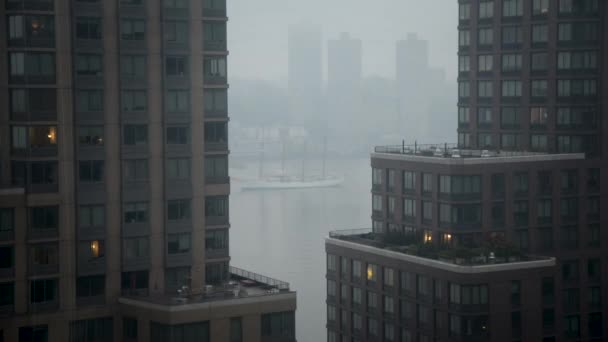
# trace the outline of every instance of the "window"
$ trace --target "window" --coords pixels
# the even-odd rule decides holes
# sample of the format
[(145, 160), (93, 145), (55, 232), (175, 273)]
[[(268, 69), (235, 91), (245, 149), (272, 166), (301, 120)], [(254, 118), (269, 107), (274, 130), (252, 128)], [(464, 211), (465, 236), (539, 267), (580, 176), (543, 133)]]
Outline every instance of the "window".
[(79, 161), (79, 178), (80, 182), (102, 182), (104, 175), (104, 161), (86, 160), (88, 161)]
[(563, 170), (561, 173), (561, 182), (560, 186), (562, 193), (570, 193), (577, 192), (578, 188), (578, 172), (575, 168), (571, 170)]
[(470, 56), (459, 56), (459, 72), (463, 73), (471, 71), (470, 70)]
[(48, 327), (45, 325), (38, 325), (40, 326), (26, 327), (19, 327), (19, 342), (48, 342)]
[(403, 201), (403, 215), (408, 218), (414, 218), (416, 215), (416, 200), (412, 199), (405, 198)]
[(58, 300), (58, 294), (57, 279), (41, 279), (39, 280), (30, 280), (30, 302), (35, 304), (40, 303), (54, 302)]
[(8, 18), (8, 46), (47, 47), (54, 47), (55, 26), (54, 17), (45, 15), (10, 15)]
[(493, 64), (494, 56), (492, 55), (479, 55), (478, 58), (478, 71), (481, 72), (491, 72), (493, 69)]
[(336, 295), (337, 289), (336, 282), (332, 280), (327, 280), (327, 294), (329, 298), (334, 298)]
[(493, 17), (494, 13), (494, 2), (495, 1), (492, 0), (488, 1), (481, 1), (479, 4), (479, 19), (488, 19)]
[(503, 0), (503, 17), (508, 17), (521, 16), (523, 15), (523, 11), (522, 0)]
[(378, 322), (376, 319), (369, 317), (368, 318), (367, 326), (368, 330), (368, 336), (377, 336), (379, 335), (378, 326)]
[(7, 232), (11, 232), (14, 231), (14, 208), (0, 208), (0, 234)]
[(521, 97), (522, 93), (522, 86), (521, 81), (509, 80), (507, 81), (502, 81), (502, 96), (505, 97)]
[(145, 39), (145, 21), (140, 19), (122, 19), (120, 28), (121, 32), (121, 39), (129, 41), (139, 40), (140, 41)]
[(590, 224), (588, 227), (588, 245), (591, 247), (600, 247), (600, 238), (601, 240), (600, 233), (600, 228), (599, 224)]
[(122, 6), (126, 5), (133, 6), (137, 6), (142, 5), (144, 4), (144, 0), (120, 0), (121, 7)]
[(211, 78), (227, 78), (227, 68), (226, 57), (218, 56), (209, 56), (204, 58), (204, 66), (203, 64), (204, 77)]
[(242, 318), (238, 317), (236, 318), (231, 318), (230, 321), (230, 342), (242, 342), (243, 340)]
[(478, 29), (478, 45), (489, 45), (493, 44), (493, 37), (494, 33), (492, 28), (482, 28)]
[[(54, 116), (57, 110), (56, 102), (57, 98), (55, 89), (36, 88), (20, 89), (13, 88), (9, 90), (10, 110), (12, 114), (32, 112), (39, 112)], [(44, 97), (45, 101), (38, 101), (36, 100)]]
[(187, 44), (189, 37), (189, 27), (187, 21), (165, 21), (163, 27), (164, 41), (170, 43)]
[(528, 174), (526, 173), (515, 173), (513, 177), (513, 188), (515, 193), (528, 193), (529, 189), (529, 183)]
[(187, 56), (168, 56), (165, 60), (165, 67), (166, 75), (170, 77), (182, 77), (188, 75), (188, 60)]
[(99, 111), (103, 111), (103, 90), (77, 90), (76, 99), (76, 106), (78, 111), (83, 112)]
[(368, 282), (377, 282), (378, 278), (378, 265), (370, 264), (368, 264), (367, 267), (367, 274), (366, 274)]
[(76, 39), (95, 40), (100, 40), (102, 37), (102, 19), (98, 17), (76, 17)]
[(505, 72), (517, 72), (521, 71), (522, 65), (522, 55), (520, 54), (504, 54), (502, 57), (502, 71)]
[(212, 178), (225, 178), (229, 176), (228, 171), (228, 158), (225, 156), (210, 156), (205, 158), (205, 177), (209, 179)]
[(478, 97), (485, 98), (489, 98), (493, 96), (493, 82), (491, 81), (478, 81)]
[(576, 259), (576, 261), (564, 261), (562, 264), (562, 277), (564, 281), (567, 281), (578, 280), (579, 276), (579, 263)]
[(169, 234), (167, 240), (167, 248), (168, 254), (178, 254), (189, 253), (191, 246), (191, 233), (183, 233), (181, 234)]
[(459, 46), (462, 47), (466, 47), (470, 46), (470, 31), (468, 30), (460, 30), (459, 33)]
[(120, 60), (120, 72), (122, 76), (137, 78), (145, 77), (146, 73), (146, 55), (121, 55)]
[(206, 232), (205, 239), (205, 246), (206, 250), (223, 250), (228, 248), (228, 240), (229, 238), (228, 231), (224, 229), (225, 230), (210, 230)]
[(23, 149), (30, 148), (34, 149), (39, 148), (52, 147), (57, 144), (57, 126), (31, 126), (27, 127), (19, 126), (12, 126), (12, 147), (15, 149)]
[(545, 107), (533, 107), (531, 108), (530, 109), (530, 125), (534, 127), (545, 126), (547, 125), (549, 113), (548, 115), (548, 109)]
[(466, 148), (471, 146), (471, 137), (470, 133), (458, 133), (458, 146)]
[(459, 81), (459, 97), (463, 98), (470, 97), (470, 82), (468, 81)]
[(593, 22), (576, 22), (574, 23), (560, 23), (558, 26), (558, 42), (566, 42), (580, 44), (586, 42), (594, 42), (598, 40), (599, 32), (599, 28), (597, 23)]
[(105, 242), (102, 240), (91, 240), (89, 241), (80, 241), (78, 244), (78, 256), (84, 261), (90, 261), (96, 259), (101, 258), (105, 256)]
[(565, 332), (566, 336), (573, 337), (579, 337), (580, 335), (580, 319), (578, 315), (572, 315), (570, 316), (566, 316), (564, 319), (565, 328)]
[(596, 192), (599, 190), (600, 184), (600, 169), (594, 168), (590, 169), (588, 169), (587, 174), (587, 188), (589, 192)]
[(501, 127), (505, 128), (518, 127), (519, 127), (519, 117), (518, 108), (516, 107), (502, 107), (501, 110)]
[(189, 100), (190, 102), (189, 96), (190, 97), (189, 91), (185, 90), (168, 90), (166, 93), (166, 106), (168, 112), (188, 112), (190, 107)]
[(560, 200), (560, 212), (562, 220), (566, 220), (570, 221), (578, 219), (578, 198), (567, 198)]
[(146, 145), (148, 142), (148, 134), (147, 125), (125, 125), (123, 128), (123, 145)]
[(531, 97), (546, 97), (548, 93), (548, 90), (547, 92), (548, 87), (547, 80), (532, 80), (531, 87)]
[(211, 22), (203, 21), (203, 39), (204, 45), (207, 50), (224, 50), (226, 47), (226, 23), (216, 22)]
[(395, 285), (394, 274), (394, 270), (390, 268), (384, 268), (383, 276), (384, 286), (392, 287)]
[(479, 126), (490, 126), (492, 125), (493, 117), (492, 108), (490, 107), (479, 107), (478, 109), (478, 113), (477, 117)]
[(387, 191), (393, 191), (395, 187), (396, 177), (395, 178), (396, 172), (394, 169), (388, 169), (387, 172)]
[(383, 199), (381, 195), (373, 195), (372, 198), (372, 207), (373, 211), (379, 211), (379, 212), (383, 211)]
[(502, 44), (505, 45), (516, 45), (521, 44), (523, 39), (522, 34), (522, 30), (521, 26), (506, 26), (502, 28)]
[(549, 199), (543, 199), (538, 201), (538, 206), (537, 210), (538, 218), (544, 220), (551, 220), (552, 205), (552, 201)]
[(423, 192), (427, 193), (433, 191), (433, 175), (428, 173), (423, 173)]
[[(14, 246), (0, 246), (0, 269), (10, 269), (14, 268), (15, 264)], [(33, 256), (35, 256), (35, 253), (32, 253)], [(55, 260), (56, 262), (56, 257)]]
[(190, 158), (172, 158), (167, 160), (167, 178), (172, 179), (189, 180), (191, 172), (191, 162)]
[(403, 174), (403, 184), (404, 190), (415, 191), (416, 187), (416, 173), (414, 172), (408, 171), (404, 171)]
[(423, 219), (427, 221), (432, 221), (433, 217), (433, 203), (428, 201), (423, 201)]
[(352, 302), (353, 306), (360, 306), (362, 303), (362, 292), (361, 288), (353, 287), (351, 297), (352, 295)]
[(126, 259), (145, 258), (149, 257), (149, 237), (137, 237), (135, 238), (125, 238), (123, 241), (123, 257)]
[(589, 306), (593, 308), (597, 308), (601, 307), (601, 288), (599, 287), (590, 287), (588, 291), (588, 302)]
[(471, 5), (468, 3), (464, 3), (466, 4), (460, 4), (459, 7), (459, 20), (468, 20), (470, 19)]
[(597, 51), (567, 51), (563, 52), (558, 52), (558, 70), (593, 70), (597, 69), (598, 62)]
[(51, 53), (33, 52), (12, 52), (9, 54), (10, 74), (11, 80), (16, 82), (30, 79), (36, 83), (48, 83), (48, 81), (54, 82), (55, 76), (55, 55)]
[(189, 127), (184, 127), (186, 126), (180, 127), (174, 126), (172, 127), (167, 127), (166, 134), (167, 144), (172, 145), (182, 145), (190, 143), (190, 136)]
[(487, 285), (461, 285), (453, 283), (450, 283), (449, 292), (449, 297), (450, 303), (456, 304), (469, 305), (488, 305), (488, 290)]
[(111, 341), (113, 338), (113, 323), (112, 318), (95, 318), (97, 319), (79, 320), (70, 322), (70, 338), (69, 342), (94, 341)]
[(147, 181), (149, 173), (148, 160), (146, 159), (132, 159), (128, 160), (123, 160), (123, 182), (138, 182)]
[(584, 13), (590, 14), (597, 13), (599, 7), (598, 0), (559, 0), (559, 13), (562, 14), (586, 14)]
[[(136, 318), (123, 317), (123, 322), (123, 335), (122, 335), (125, 340), (137, 340), (138, 336), (138, 322)], [(139, 1), (141, 0), (137, 0), (135, 1)]]
[(144, 90), (122, 90), (121, 93), (121, 105), (122, 111), (127, 112), (139, 112), (147, 110), (147, 92)]
[(78, 210), (78, 222), (80, 227), (101, 227), (105, 225), (105, 207), (102, 205), (88, 205), (86, 206), (80, 206)]
[(79, 126), (78, 129), (78, 137), (79, 145), (84, 147), (87, 146), (93, 147), (94, 146), (102, 146), (104, 142), (104, 126)]
[(123, 208), (124, 223), (142, 223), (147, 222), (148, 218), (148, 204), (145, 202), (138, 202), (136, 203), (126, 203)]
[(191, 201), (188, 199), (181, 200), (169, 200), (167, 203), (167, 220), (174, 221), (190, 219), (191, 215)]
[(138, 290), (147, 289), (149, 282), (149, 276), (148, 271), (136, 271), (134, 272), (122, 272), (121, 277), (121, 289), (126, 291), (133, 290)]
[(205, 217), (214, 217), (216, 216), (221, 217), (228, 217), (228, 198), (225, 196), (210, 196), (205, 198)]
[(10, 282), (11, 283), (0, 283), (0, 307), (13, 306), (14, 306), (14, 283)]
[(547, 43), (548, 39), (548, 26), (545, 24), (538, 24), (532, 26), (532, 43)]
[(207, 122), (204, 126), (205, 143), (219, 143), (217, 144), (227, 143), (228, 136), (227, 129), (227, 123), (223, 122)]
[(532, 53), (531, 56), (531, 70), (534, 71), (546, 71), (548, 68), (548, 54), (545, 52), (539, 52), (537, 53)]
[(59, 217), (58, 219), (59, 212), (58, 207), (31, 207), (30, 210), (30, 225), (33, 230), (56, 229), (58, 228)]
[(548, 14), (549, 10), (549, 4), (550, 0), (533, 0), (532, 10), (532, 14), (535, 15), (544, 15)]
[(223, 112), (227, 111), (227, 91), (224, 89), (203, 89), (203, 96), (204, 108), (206, 112)]
[(595, 97), (597, 94), (597, 81), (593, 79), (585, 79), (567, 80), (559, 79), (558, 82), (558, 96), (563, 97)]
[(295, 316), (294, 312), (281, 312), (279, 313), (263, 314), (261, 319), (262, 331), (262, 339), (265, 340), (264, 336), (265, 337), (278, 337), (295, 340)]
[(372, 184), (375, 185), (382, 185), (382, 179), (383, 171), (382, 169), (374, 168), (372, 170)]
[(76, 74), (80, 76), (101, 76), (103, 68), (102, 67), (102, 55), (96, 54), (78, 54), (76, 57)]
[(83, 298), (90, 297), (103, 296), (105, 292), (105, 276), (100, 275), (98, 276), (90, 276), (78, 277), (76, 280), (76, 294), (77, 298)]
[(533, 151), (537, 151), (541, 152), (543, 151), (547, 151), (548, 145), (548, 139), (547, 135), (538, 134), (534, 134), (530, 136), (530, 146)]

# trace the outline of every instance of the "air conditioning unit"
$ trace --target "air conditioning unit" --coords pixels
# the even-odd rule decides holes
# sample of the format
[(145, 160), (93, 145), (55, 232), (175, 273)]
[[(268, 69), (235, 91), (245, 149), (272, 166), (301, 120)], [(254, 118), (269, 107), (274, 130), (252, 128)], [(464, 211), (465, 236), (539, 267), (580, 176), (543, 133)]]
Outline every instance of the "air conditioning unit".
[(461, 157), (460, 152), (460, 150), (458, 149), (453, 149), (451, 152), (451, 157), (454, 158), (459, 158)]
[(481, 153), (481, 157), (484, 158), (490, 157), (491, 155), (490, 156), (490, 151), (488, 150), (483, 150)]
[(443, 157), (444, 155), (444, 153), (442, 149), (440, 148), (436, 148), (433, 155), (436, 157)]

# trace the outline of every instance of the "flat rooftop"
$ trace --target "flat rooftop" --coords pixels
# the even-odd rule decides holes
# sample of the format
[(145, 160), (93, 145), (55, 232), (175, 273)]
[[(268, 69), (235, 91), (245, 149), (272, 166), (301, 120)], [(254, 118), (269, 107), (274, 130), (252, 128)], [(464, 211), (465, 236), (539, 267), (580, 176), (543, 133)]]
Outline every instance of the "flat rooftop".
[(275, 297), (279, 299), (295, 297), (295, 292), (291, 291), (288, 283), (234, 267), (230, 267), (230, 279), (223, 283), (215, 285), (208, 285), (201, 291), (192, 291), (187, 288), (182, 289), (173, 295), (169, 294), (160, 295), (132, 294), (123, 295), (119, 300), (120, 303), (172, 311), (180, 311), (222, 305), (240, 304), (244, 301), (253, 303), (270, 300)]
[(379, 158), (395, 160), (400, 160), (453, 165), (471, 165), (495, 163), (531, 162), (565, 160), (576, 160), (585, 159), (585, 153), (559, 153), (523, 151), (488, 150), (478, 149), (461, 149), (455, 144), (430, 144), (398, 145), (376, 146), (372, 154), (372, 158)]
[[(394, 242), (390, 240), (390, 235), (373, 233), (371, 229), (356, 229), (354, 230), (344, 230), (332, 231), (326, 239), (326, 243), (341, 247), (353, 249), (361, 252), (365, 252), (409, 262), (459, 273), (479, 273), (555, 266), (555, 258), (550, 257), (530, 255), (518, 252), (511, 253), (507, 256), (500, 255), (499, 251), (493, 252), (489, 249), (473, 248), (466, 249), (462, 248), (458, 249), (433, 245), (433, 248), (425, 248), (423, 242), (418, 244)], [(463, 250), (467, 253), (463, 256)]]

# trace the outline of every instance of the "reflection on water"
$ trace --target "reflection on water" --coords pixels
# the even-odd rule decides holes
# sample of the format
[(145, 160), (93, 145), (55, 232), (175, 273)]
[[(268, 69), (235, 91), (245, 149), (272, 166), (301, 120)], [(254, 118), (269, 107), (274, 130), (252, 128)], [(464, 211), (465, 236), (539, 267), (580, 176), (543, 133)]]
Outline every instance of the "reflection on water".
[[(341, 187), (318, 189), (259, 191), (241, 191), (240, 186), (248, 178), (255, 178), (258, 173), (258, 163), (242, 163), (243, 169), (231, 170), (232, 181), (230, 251), (232, 258), (232, 265), (290, 282), (292, 288), (298, 292), (297, 337), (299, 342), (317, 342), (326, 340), (325, 322), (326, 318), (325, 293), (325, 262), (324, 239), (330, 230), (370, 227), (370, 198), (369, 194), (371, 175), (368, 159), (334, 161), (328, 164), (328, 173), (345, 176), (345, 181)], [(265, 167), (277, 169), (281, 168), (281, 162), (266, 163)], [(308, 171), (315, 174), (315, 163), (309, 163)], [(298, 168), (298, 162), (288, 163), (288, 169)]]

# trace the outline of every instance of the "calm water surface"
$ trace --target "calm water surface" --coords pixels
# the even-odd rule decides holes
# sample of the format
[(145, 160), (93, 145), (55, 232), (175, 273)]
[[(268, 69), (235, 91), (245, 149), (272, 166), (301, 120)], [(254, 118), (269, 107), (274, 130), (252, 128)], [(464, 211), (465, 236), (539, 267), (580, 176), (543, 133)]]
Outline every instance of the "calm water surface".
[[(326, 318), (325, 296), (326, 292), (324, 239), (330, 230), (361, 228), (370, 227), (371, 202), (369, 193), (371, 178), (369, 159), (329, 161), (327, 167), (329, 173), (342, 175), (346, 178), (342, 187), (319, 189), (252, 191), (241, 191), (241, 185), (249, 178), (256, 177), (258, 173), (258, 162), (240, 163), (240, 168), (231, 171), (232, 180), (230, 250), (232, 258), (231, 264), (240, 267), (289, 282), (292, 288), (297, 291), (298, 308), (296, 322), (297, 336), (298, 342), (320, 342), (326, 340), (325, 322)], [(301, 162), (287, 162), (287, 169), (293, 173), (300, 174), (302, 169)], [(305, 171), (311, 174), (320, 168), (321, 161), (309, 161)], [(265, 170), (281, 169), (281, 162), (265, 163)]]

